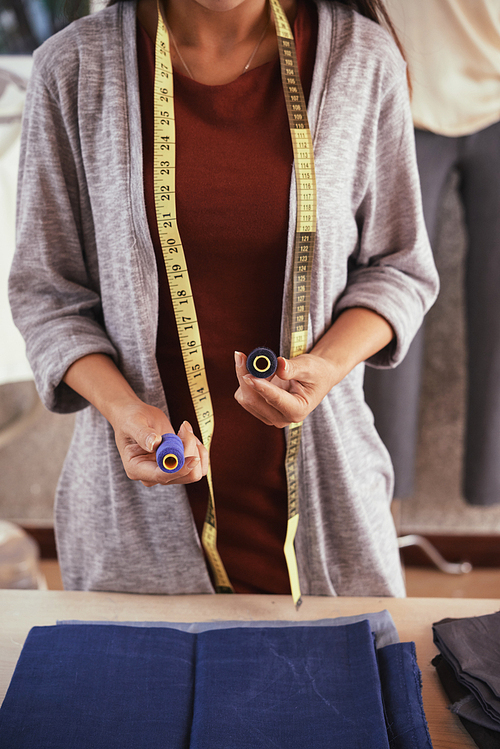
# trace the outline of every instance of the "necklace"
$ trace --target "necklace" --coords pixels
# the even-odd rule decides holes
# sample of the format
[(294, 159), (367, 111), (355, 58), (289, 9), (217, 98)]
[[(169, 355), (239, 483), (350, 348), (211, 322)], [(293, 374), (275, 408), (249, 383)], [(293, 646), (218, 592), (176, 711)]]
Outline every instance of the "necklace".
[[(268, 13), (267, 22), (265, 27), (258, 41), (242, 71), (242, 75), (247, 72), (268, 30), (270, 19), (270, 13)], [(172, 31), (165, 19), (165, 25), (172, 40), (176, 53), (189, 76), (193, 81), (195, 79), (190, 69), (181, 54)]]

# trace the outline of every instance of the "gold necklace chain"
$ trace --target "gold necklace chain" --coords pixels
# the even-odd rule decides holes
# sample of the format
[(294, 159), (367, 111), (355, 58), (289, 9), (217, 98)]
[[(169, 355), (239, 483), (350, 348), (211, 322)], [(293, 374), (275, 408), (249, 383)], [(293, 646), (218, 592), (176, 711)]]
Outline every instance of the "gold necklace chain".
[[(266, 25), (259, 39), (242, 71), (242, 75), (247, 72), (259, 48), (267, 33), (270, 21), (270, 11), (268, 14)], [(173, 43), (174, 48), (189, 77), (193, 80), (196, 80), (179, 50), (174, 34), (165, 19), (165, 25)]]

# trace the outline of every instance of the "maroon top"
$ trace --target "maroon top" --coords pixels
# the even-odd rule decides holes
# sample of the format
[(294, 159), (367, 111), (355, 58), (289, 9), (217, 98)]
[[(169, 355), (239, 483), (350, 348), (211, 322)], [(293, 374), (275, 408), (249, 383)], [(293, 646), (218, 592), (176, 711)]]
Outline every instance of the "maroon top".
[[(283, 430), (267, 426), (244, 410), (233, 398), (238, 385), (234, 370), (234, 350), (248, 352), (263, 344), (278, 352), (289, 213), (289, 195), (293, 155), (278, 60), (272, 61), (249, 71), (227, 85), (203, 85), (175, 71), (174, 78), (177, 155), (176, 184), (177, 216), (197, 312), (215, 422), (211, 459), (218, 530), (218, 549), (235, 592), (286, 594), (291, 591), (283, 552), (287, 517), (287, 492), (284, 466), (285, 446)], [(153, 120), (154, 44), (139, 22), (137, 35), (143, 140), (146, 210), (158, 264), (160, 301), (157, 347), (157, 359), (173, 426), (176, 431), (186, 418), (196, 433), (200, 435), (187, 383), (157, 229), (153, 187)], [(317, 37), (317, 13), (313, 3), (300, 2), (294, 28), (299, 66), (307, 100), (311, 84)], [(206, 514), (208, 490), (206, 479), (186, 486), (199, 534)]]

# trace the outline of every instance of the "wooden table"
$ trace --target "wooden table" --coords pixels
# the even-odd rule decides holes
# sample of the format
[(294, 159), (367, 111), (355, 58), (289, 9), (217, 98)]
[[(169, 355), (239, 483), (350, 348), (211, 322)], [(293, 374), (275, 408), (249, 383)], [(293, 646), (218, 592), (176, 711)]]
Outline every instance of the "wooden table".
[(227, 620), (309, 620), (388, 610), (392, 615), (402, 641), (412, 640), (416, 642), (417, 655), (423, 678), (423, 701), (434, 749), (448, 749), (471, 748), (476, 747), (457, 718), (446, 709), (447, 701), (430, 661), (437, 652), (432, 642), (431, 624), (445, 617), (462, 617), (492, 613), (500, 609), (500, 600), (482, 599), (418, 599), (306, 597), (299, 611), (295, 611), (290, 597), (237, 595), (216, 596), (212, 595), (171, 597), (87, 592), (27, 591), (0, 590), (0, 703), (4, 697), (24, 641), (32, 626), (53, 625), (58, 620), (71, 619), (121, 621), (176, 621), (181, 622)]

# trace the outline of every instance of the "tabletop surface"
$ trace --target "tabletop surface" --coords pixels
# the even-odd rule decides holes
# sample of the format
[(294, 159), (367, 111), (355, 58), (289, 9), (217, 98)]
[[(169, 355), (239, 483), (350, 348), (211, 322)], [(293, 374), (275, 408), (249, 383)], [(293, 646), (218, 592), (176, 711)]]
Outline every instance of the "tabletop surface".
[(392, 614), (401, 641), (415, 641), (418, 661), (422, 673), (424, 706), (434, 749), (474, 749), (475, 745), (457, 718), (447, 708), (448, 703), (431, 662), (437, 650), (432, 641), (431, 624), (445, 617), (475, 616), (497, 612), (500, 608), (500, 599), (379, 598), (305, 597), (302, 605), (297, 612), (289, 596), (230, 595), (160, 596), (89, 592), (36, 591), (0, 590), (0, 703), (2, 702), (24, 642), (31, 627), (53, 625), (59, 620), (75, 619), (93, 621), (151, 621), (178, 622), (232, 620), (290, 620), (303, 621), (374, 612), (386, 609)]

